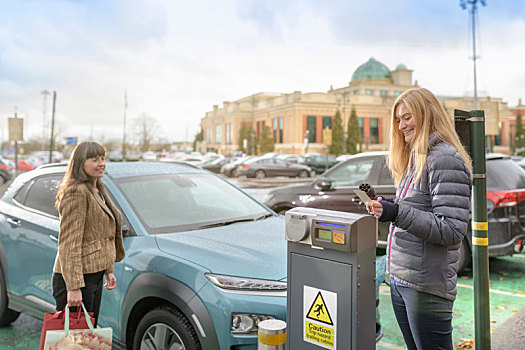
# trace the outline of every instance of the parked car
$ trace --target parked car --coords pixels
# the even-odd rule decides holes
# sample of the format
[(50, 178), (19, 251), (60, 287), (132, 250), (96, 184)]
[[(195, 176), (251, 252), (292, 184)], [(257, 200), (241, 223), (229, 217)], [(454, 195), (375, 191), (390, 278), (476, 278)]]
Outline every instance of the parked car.
[(255, 157), (253, 156), (245, 156), (234, 161), (221, 167), (220, 173), (225, 175), (228, 177), (236, 177), (238, 176), (237, 171), (239, 166), (243, 164), (245, 162)]
[(156, 161), (157, 159), (157, 154), (155, 152), (151, 151), (147, 151), (142, 154), (142, 160), (147, 161)]
[(276, 156), (277, 158), (291, 163), (295, 163), (304, 164), (304, 157), (298, 155), (292, 154), (280, 154)]
[(203, 164), (197, 165), (201, 168), (215, 173), (220, 173), (221, 168), (225, 165), (235, 161), (235, 159), (231, 157), (224, 157), (220, 158), (217, 158)]
[[(33, 170), (34, 168), (31, 164), (23, 159), (18, 158), (20, 159), (17, 159), (18, 166), (17, 164), (18, 171), (19, 173)], [(15, 159), (7, 158), (5, 159), (13, 163), (13, 167), (14, 167)]]
[[(187, 164), (153, 162), (137, 163), (107, 163), (106, 174), (103, 179), (110, 195), (123, 214), (124, 246), (127, 252), (124, 260), (114, 265), (118, 282), (116, 291), (103, 290), (99, 324), (103, 327), (113, 327), (114, 346), (130, 349), (231, 349), (238, 348), (255, 350), (257, 346), (257, 323), (268, 318), (286, 319), (286, 242), (284, 238), (284, 219), (220, 177)], [(57, 249), (59, 218), (53, 203), (57, 189), (66, 169), (65, 164), (42, 166), (36, 170), (20, 175), (0, 200), (0, 326), (9, 325), (22, 312), (42, 320), (44, 312), (53, 312), (54, 306), (50, 278)], [(384, 259), (379, 258), (376, 273), (376, 287), (384, 280)], [(378, 325), (376, 339), (382, 332)]]
[(111, 151), (106, 154), (106, 159), (110, 161), (118, 162), (123, 160), (123, 156), (121, 151)]
[[(374, 187), (376, 195), (380, 195), (386, 198), (395, 198), (394, 182), (386, 165), (385, 159), (388, 152), (365, 152), (354, 156), (335, 166), (324, 174), (308, 184), (287, 186), (271, 190), (262, 202), (278, 213), (283, 213), (289, 209), (297, 206), (310, 207), (359, 213), (366, 213), (365, 206), (353, 192), (361, 183), (368, 183)], [(486, 163), (487, 169), (487, 202), (489, 235), (489, 256), (500, 256), (513, 254), (516, 243), (525, 238), (525, 170), (518, 166), (510, 157), (499, 154), (488, 154)], [(469, 230), (461, 248), (460, 270), (469, 265), (472, 249), (471, 228), (469, 223)], [(385, 223), (379, 223), (379, 248), (386, 248), (389, 224)]]
[(125, 158), (126, 161), (139, 161), (140, 159), (140, 154), (138, 152), (132, 151), (126, 151)]
[(0, 183), (4, 183), (12, 179), (13, 175), (13, 169), (8, 162), (3, 160), (4, 159), (0, 159)]
[(268, 157), (265, 156), (253, 158), (245, 162), (237, 168), (237, 176), (243, 176), (260, 179), (275, 176), (284, 176), (305, 178), (310, 177), (311, 169), (305, 165), (287, 162), (276, 157)]
[(320, 174), (324, 173), (328, 169), (329, 169), (338, 163), (335, 157), (330, 155), (314, 154), (308, 154), (310, 155), (305, 155), (304, 160), (304, 164), (311, 168), (316, 174)]

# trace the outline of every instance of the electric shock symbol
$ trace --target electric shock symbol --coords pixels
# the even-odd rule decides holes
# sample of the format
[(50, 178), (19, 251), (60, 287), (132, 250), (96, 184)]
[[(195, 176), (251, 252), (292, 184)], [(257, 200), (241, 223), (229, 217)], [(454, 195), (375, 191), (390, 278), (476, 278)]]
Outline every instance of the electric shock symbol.
[(321, 292), (319, 291), (307, 314), (307, 318), (320, 322), (330, 325), (334, 325), (332, 320), (329, 312), (327, 308)]

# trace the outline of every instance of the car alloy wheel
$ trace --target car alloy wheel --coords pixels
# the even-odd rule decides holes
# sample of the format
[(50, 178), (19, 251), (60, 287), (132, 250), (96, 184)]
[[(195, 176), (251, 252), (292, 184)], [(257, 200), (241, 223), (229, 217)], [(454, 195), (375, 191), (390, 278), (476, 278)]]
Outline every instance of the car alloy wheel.
[(164, 305), (156, 308), (146, 314), (140, 321), (135, 334), (134, 344), (133, 349), (148, 350), (170, 350), (174, 349), (181, 350), (200, 350), (202, 349), (195, 331), (186, 317), (176, 309), (168, 305)]
[(304, 170), (300, 170), (302, 171), (299, 171), (298, 176), (300, 178), (305, 178), (309, 177), (309, 175), (308, 171)]
[(262, 179), (266, 177), (266, 173), (262, 170), (257, 170), (254, 175), (256, 179)]

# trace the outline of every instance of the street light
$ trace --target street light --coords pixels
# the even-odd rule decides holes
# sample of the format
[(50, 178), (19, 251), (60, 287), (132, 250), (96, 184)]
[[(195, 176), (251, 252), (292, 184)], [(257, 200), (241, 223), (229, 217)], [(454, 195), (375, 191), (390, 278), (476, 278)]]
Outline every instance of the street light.
[(47, 100), (47, 96), (51, 94), (50, 93), (48, 90), (42, 90), (40, 93), (42, 94), (44, 98), (43, 103), (43, 113), (42, 140), (41, 149), (43, 152), (45, 147), (46, 133), (46, 112)]

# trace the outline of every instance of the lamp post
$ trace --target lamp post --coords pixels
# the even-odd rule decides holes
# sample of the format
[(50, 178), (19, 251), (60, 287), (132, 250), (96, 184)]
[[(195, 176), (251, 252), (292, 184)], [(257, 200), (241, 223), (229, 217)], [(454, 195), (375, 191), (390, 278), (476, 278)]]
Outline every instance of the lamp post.
[(42, 140), (41, 149), (43, 152), (45, 147), (46, 133), (46, 112), (47, 100), (47, 96), (51, 94), (50, 93), (48, 90), (42, 90), (40, 93), (42, 94), (44, 98), (43, 103), (43, 116), (42, 135)]
[[(474, 110), (478, 110), (477, 80), (477, 73), (476, 62), (477, 58), (476, 43), (476, 18), (478, 1), (481, 5), (486, 6), (486, 0), (460, 0), (460, 6), (464, 11), (470, 4), (470, 12), (472, 23), (472, 45), (473, 53), (472, 57), (473, 61), (473, 71), (474, 93)], [(490, 136), (486, 136), (486, 149), (488, 153), (491, 148), (491, 141)]]
[(122, 160), (125, 161), (126, 159), (126, 113), (128, 105), (127, 100), (127, 92), (125, 92), (124, 99), (124, 104), (123, 123), (123, 132), (122, 151)]
[(252, 117), (252, 121), (251, 140), (251, 154), (254, 155), (255, 155), (255, 118), (254, 110), (255, 106), (255, 94), (252, 94), (252, 112), (251, 110)]

